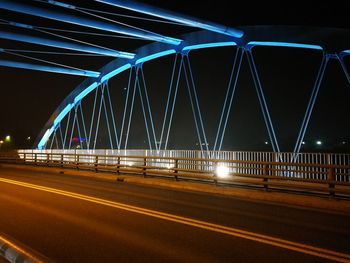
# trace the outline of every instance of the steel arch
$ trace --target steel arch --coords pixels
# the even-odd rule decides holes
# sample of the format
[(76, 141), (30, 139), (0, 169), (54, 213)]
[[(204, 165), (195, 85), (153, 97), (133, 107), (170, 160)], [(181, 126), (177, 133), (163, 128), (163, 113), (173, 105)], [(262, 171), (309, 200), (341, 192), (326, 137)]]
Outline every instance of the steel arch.
[[(279, 151), (278, 143), (275, 137), (272, 123), (264, 97), (263, 92), (257, 71), (255, 67), (252, 51), (256, 46), (266, 46), (310, 49), (320, 51), (325, 61), (322, 64), (314, 86), (313, 93), (304, 117), (304, 121), (300, 130), (298, 140), (295, 146), (295, 151), (299, 151), (312, 111), (327, 63), (330, 58), (338, 59), (341, 64), (345, 74), (350, 82), (348, 71), (344, 65), (343, 61), (343, 57), (349, 54), (347, 43), (341, 47), (337, 47), (335, 55), (330, 55), (329, 52), (334, 52), (334, 47), (325, 42), (317, 43), (322, 37), (315, 38), (315, 35), (320, 34), (319, 30), (312, 30), (310, 34), (306, 37), (301, 32), (299, 27), (279, 27), (247, 27), (242, 29), (245, 33), (245, 38), (237, 38), (206, 31), (201, 31), (187, 34), (181, 37), (183, 40), (181, 44), (177, 46), (156, 42), (140, 48), (134, 52), (136, 55), (134, 59), (130, 60), (122, 58), (118, 58), (103, 67), (99, 78), (87, 78), (70, 93), (51, 116), (36, 140), (36, 149), (43, 149), (50, 137), (63, 119), (74, 107), (80, 103), (82, 99), (95, 89), (113, 77), (131, 68), (142, 66), (143, 63), (176, 53), (184, 54), (188, 54), (191, 50), (215, 47), (232, 46), (236, 46), (242, 49), (247, 55), (259, 99), (269, 135), (274, 151)], [(327, 30), (321, 29), (326, 32), (320, 35), (329, 35), (332, 30)], [(273, 30), (284, 33), (274, 35), (270, 34)]]

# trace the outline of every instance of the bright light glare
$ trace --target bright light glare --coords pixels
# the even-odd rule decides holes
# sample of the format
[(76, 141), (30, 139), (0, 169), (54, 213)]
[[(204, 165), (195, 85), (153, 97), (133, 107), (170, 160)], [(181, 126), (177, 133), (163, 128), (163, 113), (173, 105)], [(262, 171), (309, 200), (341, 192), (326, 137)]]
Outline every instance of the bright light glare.
[(322, 141), (316, 141), (317, 146), (318, 145), (322, 145)]
[(216, 172), (215, 172), (218, 177), (223, 178), (228, 177), (229, 173), (229, 168), (223, 165), (219, 164), (218, 165), (216, 168)]
[(11, 139), (10, 135), (8, 135), (5, 137), (5, 141), (9, 142)]
[(133, 166), (135, 164), (132, 162), (128, 162), (128, 166)]
[(2, 140), (0, 140), (0, 144), (3, 144), (5, 142)]

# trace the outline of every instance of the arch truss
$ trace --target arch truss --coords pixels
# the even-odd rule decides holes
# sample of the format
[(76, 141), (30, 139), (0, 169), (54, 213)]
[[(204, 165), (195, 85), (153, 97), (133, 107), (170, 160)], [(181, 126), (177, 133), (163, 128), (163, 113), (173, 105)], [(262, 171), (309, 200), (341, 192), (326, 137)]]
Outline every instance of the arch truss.
[[(338, 30), (292, 27), (265, 26), (233, 28), (132, 1), (106, 0), (95, 0), (105, 7), (124, 9), (148, 16), (141, 17), (91, 8), (76, 6), (59, 1), (34, 0), (35, 5), (7, 0), (0, 0), (0, 9), (35, 18), (41, 21), (48, 20), (66, 24), (76, 28), (83, 27), (85, 31), (72, 29), (58, 28), (3, 19), (0, 19), (0, 24), (11, 29), (6, 31), (0, 31), (0, 39), (24, 43), (30, 45), (59, 49), (61, 51), (35, 50), (17, 50), (0, 46), (0, 54), (34, 60), (40, 64), (0, 59), (0, 66), (19, 68), (82, 76), (87, 78), (69, 94), (52, 115), (39, 135), (35, 145), (36, 149), (71, 149), (77, 147), (84, 149), (96, 149), (101, 147), (101, 138), (105, 139), (104, 148), (117, 149), (127, 149), (130, 145), (130, 134), (135, 111), (136, 100), (140, 104), (146, 136), (146, 148), (157, 150), (169, 149), (169, 137), (173, 127), (174, 111), (178, 106), (178, 98), (180, 82), (184, 82), (194, 124), (197, 144), (202, 151), (214, 150), (218, 152), (222, 149), (241, 71), (243, 62), (248, 63), (248, 70), (254, 86), (255, 94), (272, 150), (279, 153), (281, 148), (264, 85), (259, 72), (254, 50), (260, 46), (311, 50), (320, 54), (321, 60), (307, 103), (292, 151), (299, 152), (302, 146), (326, 71), (330, 60), (338, 61), (350, 85), (350, 74), (344, 59), (350, 54), (349, 43), (329, 43), (324, 39), (331, 38), (337, 39)], [(226, 48), (231, 47), (235, 49), (233, 60), (219, 115), (214, 137), (209, 139), (203, 115), (203, 109), (198, 93), (201, 88), (197, 82), (190, 55), (193, 50), (202, 50), (210, 48)], [(172, 57), (170, 83), (165, 87), (158, 87), (167, 90), (166, 99), (161, 124), (156, 127), (147, 78), (143, 65), (165, 57)], [(87, 70), (47, 60), (29, 56), (28, 54), (53, 54), (81, 56), (96, 56), (111, 57), (115, 59), (98, 70)], [(151, 23), (167, 23), (177, 26), (203, 29), (180, 36), (170, 36), (115, 20), (114, 16), (145, 20)], [(99, 37), (114, 37), (153, 42), (133, 51), (125, 51), (96, 44), (69, 36), (66, 33)], [(128, 81), (124, 88), (123, 105), (116, 105), (111, 95), (111, 80), (123, 74), (128, 74)], [(92, 107), (87, 109), (85, 103), (89, 97), (93, 98)], [(120, 113), (117, 119), (116, 110)]]
[[(328, 64), (331, 59), (339, 63), (350, 85), (349, 72), (344, 61), (345, 56), (350, 53), (346, 50), (336, 54), (328, 54), (320, 45), (283, 42), (250, 41), (243, 45), (238, 41), (232, 41), (231, 37), (211, 38), (215, 35), (206, 32), (195, 32), (184, 37), (186, 45), (182, 45), (180, 49), (169, 49), (159, 50), (159, 45), (152, 44), (140, 49), (136, 52), (143, 55), (137, 56), (133, 63), (128, 62), (124, 64), (119, 60), (105, 67), (105, 72), (98, 81), (85, 82), (74, 91), (59, 108), (55, 116), (36, 147), (40, 149), (58, 148), (63, 149), (71, 149), (75, 137), (85, 139), (79, 141), (79, 149), (96, 149), (100, 128), (100, 120), (102, 116), (107, 121), (107, 131), (108, 149), (128, 149), (131, 123), (133, 119), (135, 100), (140, 100), (143, 119), (147, 137), (147, 148), (154, 150), (164, 150), (169, 148), (169, 140), (175, 108), (181, 106), (177, 105), (177, 100), (180, 78), (185, 80), (188, 100), (190, 104), (197, 135), (197, 143), (202, 151), (212, 150), (221, 151), (229, 118), (231, 112), (238, 80), (241, 73), (241, 67), (244, 60), (249, 66), (249, 72), (254, 84), (255, 92), (263, 118), (269, 141), (273, 151), (280, 152), (280, 146), (262, 82), (254, 55), (254, 48), (258, 46), (264, 46), (309, 49), (319, 53), (322, 59), (318, 69), (307, 105), (294, 146), (294, 152), (299, 152), (301, 148)], [(230, 71), (230, 75), (220, 113), (218, 125), (216, 131), (215, 140), (209, 143), (203, 119), (203, 113), (198, 96), (198, 87), (196, 83), (190, 55), (191, 51), (209, 48), (219, 48), (222, 47), (235, 47), (234, 60)], [(144, 67), (150, 61), (171, 55), (173, 59), (171, 79), (168, 87), (161, 87), (167, 89), (168, 93), (161, 127), (157, 132), (154, 123), (153, 114), (145, 78)], [(109, 80), (123, 72), (128, 72), (129, 78), (124, 99), (124, 108), (120, 109), (123, 113), (121, 122), (117, 124), (110, 93)], [(86, 127), (82, 105), (85, 96), (94, 90), (94, 102), (89, 127)], [(62, 128), (61, 121), (64, 117), (68, 119)], [(83, 123), (80, 127), (78, 123)]]

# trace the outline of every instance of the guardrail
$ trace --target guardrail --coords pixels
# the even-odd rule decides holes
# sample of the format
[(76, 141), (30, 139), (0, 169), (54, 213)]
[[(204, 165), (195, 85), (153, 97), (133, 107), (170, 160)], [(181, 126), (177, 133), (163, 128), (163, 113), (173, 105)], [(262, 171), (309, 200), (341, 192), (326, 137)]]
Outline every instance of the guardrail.
[[(280, 162), (291, 163), (310, 164), (329, 165), (350, 166), (350, 153), (315, 153), (269, 152), (228, 151), (209, 151), (187, 150), (164, 150), (130, 149), (117, 150), (115, 149), (97, 149), (93, 150), (81, 149), (52, 149), (46, 150), (24, 149), (22, 150), (18, 150), (18, 153), (44, 153), (75, 154), (83, 155), (85, 154), (100, 155), (139, 156), (152, 156), (177, 158), (200, 159), (209, 159), (232, 160), (241, 161), (264, 162)], [(306, 167), (298, 167), (311, 173), (306, 173), (302, 172), (298, 174), (297, 173), (289, 174), (292, 177), (321, 180), (327, 180), (325, 172), (321, 167), (308, 166)], [(256, 165), (252, 163), (251, 165), (245, 164), (240, 166), (240, 163), (237, 163), (234, 171), (230, 172), (255, 174), (259, 175), (259, 171), (256, 169)], [(336, 181), (350, 182), (350, 178), (347, 176), (342, 176), (341, 173), (347, 173), (347, 171), (339, 171), (336, 176)], [(187, 162), (187, 164), (180, 165), (182, 169), (197, 169), (196, 163)], [(203, 166), (202, 169), (209, 169), (207, 166), (207, 168)]]
[[(37, 153), (17, 152), (0, 155), (0, 162), (17, 163), (34, 165), (91, 170), (96, 171), (108, 171), (118, 174), (140, 174), (144, 176), (165, 176), (174, 178), (175, 180), (186, 179), (203, 181), (218, 184), (241, 184), (261, 187), (266, 189), (273, 188), (312, 192), (319, 193), (327, 193), (331, 195), (350, 195), (350, 165), (334, 165), (265, 161), (253, 161), (231, 160), (207, 158), (190, 158), (172, 157), (129, 155), (107, 155), (85, 154), (55, 153), (35, 152)], [(320, 179), (309, 179), (311, 178), (322, 178)], [(337, 180), (337, 178), (342, 178), (342, 180)]]

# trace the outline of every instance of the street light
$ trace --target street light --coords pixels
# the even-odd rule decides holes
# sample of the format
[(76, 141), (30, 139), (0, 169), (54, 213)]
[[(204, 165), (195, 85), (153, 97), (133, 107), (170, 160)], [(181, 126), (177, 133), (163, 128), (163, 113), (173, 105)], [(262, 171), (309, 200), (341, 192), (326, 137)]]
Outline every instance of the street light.
[(216, 171), (215, 172), (218, 177), (223, 178), (228, 177), (230, 173), (230, 171), (229, 167), (228, 167), (223, 164), (221, 164), (219, 163), (216, 168)]
[(5, 138), (5, 142), (10, 142), (11, 140), (11, 136), (9, 135), (8, 134)]

